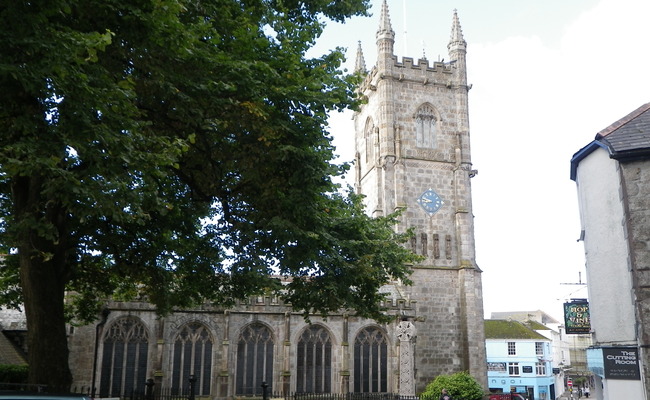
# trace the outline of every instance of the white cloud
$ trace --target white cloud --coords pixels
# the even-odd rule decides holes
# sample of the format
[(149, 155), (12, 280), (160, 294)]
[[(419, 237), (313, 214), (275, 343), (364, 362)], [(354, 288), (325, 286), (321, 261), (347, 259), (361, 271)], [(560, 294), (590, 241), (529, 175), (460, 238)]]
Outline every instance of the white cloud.
[[(519, 309), (541, 309), (559, 318), (562, 312), (561, 303), (570, 297), (587, 297), (583, 286), (560, 285), (585, 279), (583, 248), (576, 240), (580, 232), (575, 186), (569, 178), (569, 163), (572, 155), (592, 140), (597, 132), (650, 100), (650, 52), (646, 49), (650, 34), (650, 2), (635, 0), (612, 0), (572, 2), (549, 0), (531, 7), (528, 2), (502, 0), (491, 4), (463, 0), (434, 2), (408, 1), (417, 12), (409, 11), (409, 52), (416, 57), (420, 54), (421, 39), (425, 39), (429, 59), (437, 59), (440, 48), (446, 50), (453, 7), (457, 7), (468, 45), (468, 79), (473, 85), (469, 100), (473, 161), (480, 174), (472, 181), (476, 222), (477, 260), (483, 271), (485, 312)], [(368, 67), (375, 62), (374, 35), (377, 25), (376, 14), (370, 19), (358, 19), (334, 30), (326, 39), (349, 48), (348, 56), (353, 63), (357, 40), (362, 40)], [(332, 118), (332, 131), (343, 160), (352, 160), (352, 123), (349, 113)], [(402, 52), (402, 2), (389, 1), (394, 30), (397, 34), (395, 52)], [(376, 11), (381, 1), (373, 1)]]
[(550, 47), (538, 36), (512, 36), (493, 43), (473, 45), (468, 55), (470, 80), (476, 85), (470, 95), (470, 114), (474, 163), (480, 174), (474, 181), (474, 207), (476, 218), (477, 259), (484, 270), (484, 291), (486, 312), (542, 308), (555, 316), (561, 315), (560, 303), (566, 298), (587, 296), (581, 286), (561, 286), (567, 282), (577, 282), (583, 269), (582, 245), (576, 243), (579, 234), (578, 213), (575, 188), (569, 177), (569, 162), (572, 154), (591, 141), (598, 131), (650, 100), (650, 59), (645, 42), (650, 35), (650, 25), (645, 21), (650, 13), (650, 3), (627, 0), (604, 0), (568, 25), (558, 46)]

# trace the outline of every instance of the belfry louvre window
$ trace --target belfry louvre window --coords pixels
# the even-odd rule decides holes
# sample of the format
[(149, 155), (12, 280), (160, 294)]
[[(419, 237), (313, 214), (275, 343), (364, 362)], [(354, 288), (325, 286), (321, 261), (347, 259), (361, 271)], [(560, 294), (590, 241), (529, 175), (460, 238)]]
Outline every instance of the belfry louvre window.
[(126, 395), (131, 395), (134, 390), (144, 390), (143, 384), (147, 378), (148, 332), (142, 323), (137, 319), (128, 317), (119, 319), (112, 323), (106, 333), (103, 340), (99, 397), (122, 397)]
[(257, 323), (247, 326), (242, 332), (238, 341), (236, 371), (236, 395), (257, 395), (262, 394), (262, 390), (261, 383), (266, 382), (268, 386), (268, 390), (272, 392), (274, 347), (274, 341), (270, 330), (262, 324)]
[(186, 324), (182, 327), (174, 340), (172, 358), (172, 392), (175, 394), (187, 393), (189, 389), (189, 379), (192, 374), (196, 380), (195, 387), (195, 394), (201, 396), (206, 396), (210, 394), (210, 384), (212, 368), (212, 357), (213, 341), (207, 328), (203, 324), (196, 322)]
[(387, 384), (388, 346), (386, 337), (381, 330), (375, 327), (369, 327), (363, 329), (356, 337), (354, 345), (354, 392), (387, 392)]
[(331, 354), (332, 344), (330, 336), (324, 327), (317, 325), (312, 325), (305, 330), (300, 337), (297, 348), (297, 375), (296, 379), (297, 385), (297, 392), (310, 393), (327, 393), (331, 392), (331, 367), (332, 361)]
[(436, 127), (437, 119), (435, 110), (431, 104), (425, 103), (419, 107), (415, 115), (416, 125), (416, 146), (424, 148), (436, 148)]

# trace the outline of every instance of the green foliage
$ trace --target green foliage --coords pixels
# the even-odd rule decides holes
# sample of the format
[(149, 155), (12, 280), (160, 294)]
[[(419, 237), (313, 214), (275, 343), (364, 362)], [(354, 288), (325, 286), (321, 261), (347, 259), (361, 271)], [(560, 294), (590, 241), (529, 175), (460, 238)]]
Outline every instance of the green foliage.
[[(48, 333), (28, 340), (53, 354), (65, 344), (63, 328), (64, 306), (47, 311), (41, 305), (63, 304), (63, 292), (76, 293), (65, 312), (71, 317), (94, 320), (106, 295), (124, 299), (145, 296), (162, 312), (206, 302), (228, 305), (251, 294), (276, 293), (305, 313), (326, 313), (340, 309), (356, 310), (359, 315), (385, 319), (376, 289), (393, 278), (408, 282), (409, 264), (418, 258), (401, 246), (407, 235), (393, 233), (395, 215), (373, 220), (365, 215), (359, 198), (349, 192), (343, 195), (332, 179), (346, 172), (349, 166), (336, 164), (327, 122), (329, 112), (355, 107), (354, 85), (358, 77), (346, 75), (339, 69), (344, 56), (339, 48), (314, 59), (304, 56), (321, 32), (327, 18), (340, 22), (353, 15), (364, 15), (369, 1), (290, 0), (281, 2), (221, 0), (186, 1), (52, 0), (8, 3), (0, 11), (0, 189), (0, 254), (8, 255), (0, 271), (4, 291), (0, 300), (13, 305), (25, 301), (30, 334)], [(63, 371), (62, 365), (40, 366), (37, 347), (30, 346), (30, 377), (38, 369), (44, 379), (55, 380), (47, 371)], [(291, 280), (283, 286), (273, 274)], [(48, 319), (35, 318), (37, 312), (46, 312)]]
[(12, 365), (0, 364), (0, 382), (7, 383), (18, 384), (22, 384), (27, 383), (28, 369), (28, 365)]
[(575, 388), (585, 387), (587, 382), (587, 378), (583, 376), (580, 376), (573, 379), (573, 383)]
[(450, 375), (441, 375), (437, 377), (426, 386), (425, 390), (421, 395), (421, 399), (434, 400), (438, 400), (443, 388), (447, 390), (451, 397), (455, 400), (481, 400), (484, 394), (483, 389), (477, 381), (467, 372), (460, 372)]

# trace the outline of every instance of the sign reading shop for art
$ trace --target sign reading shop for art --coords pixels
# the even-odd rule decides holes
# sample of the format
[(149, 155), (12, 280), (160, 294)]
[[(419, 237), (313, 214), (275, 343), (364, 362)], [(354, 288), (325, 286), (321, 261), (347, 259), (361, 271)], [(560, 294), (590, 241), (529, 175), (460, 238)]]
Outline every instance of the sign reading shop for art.
[(589, 306), (588, 302), (577, 302), (575, 301), (570, 303), (564, 303), (565, 331), (568, 334), (586, 334), (590, 333), (590, 325)]
[(634, 380), (640, 380), (640, 373), (638, 355), (638, 349), (631, 347), (616, 347), (612, 348), (602, 348), (604, 365), (605, 379)]

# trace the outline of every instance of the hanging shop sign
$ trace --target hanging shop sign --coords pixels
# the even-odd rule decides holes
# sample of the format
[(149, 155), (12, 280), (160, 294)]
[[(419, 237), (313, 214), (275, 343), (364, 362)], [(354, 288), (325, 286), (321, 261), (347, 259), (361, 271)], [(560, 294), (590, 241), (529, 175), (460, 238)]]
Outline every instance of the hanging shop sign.
[(567, 334), (586, 334), (590, 333), (591, 327), (590, 328), (589, 305), (587, 301), (572, 301), (574, 302), (564, 303), (565, 330)]

